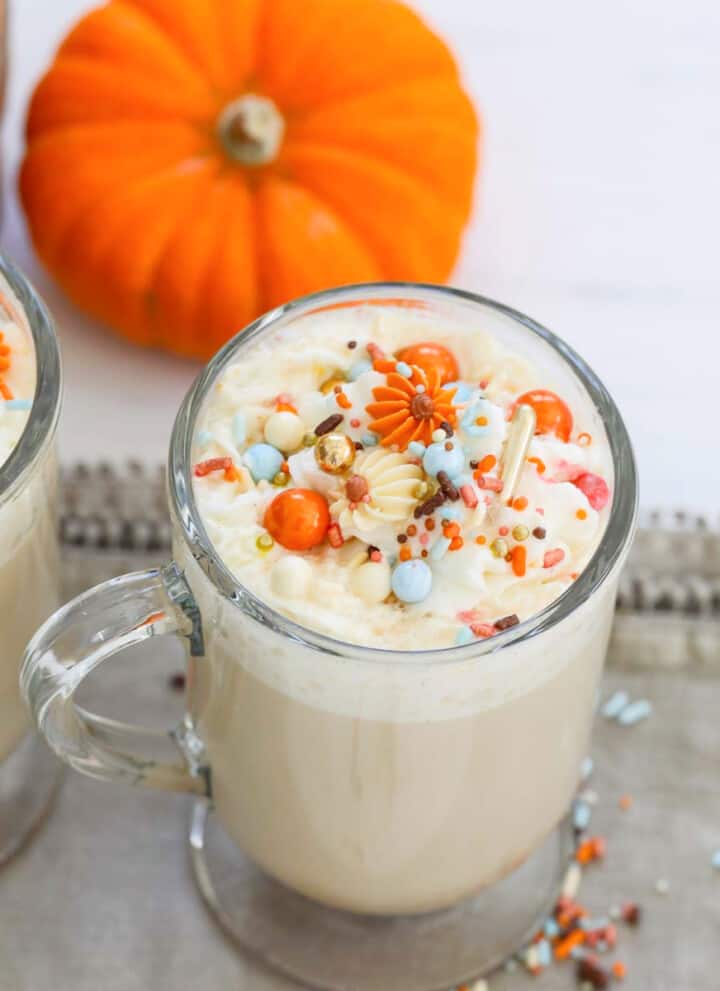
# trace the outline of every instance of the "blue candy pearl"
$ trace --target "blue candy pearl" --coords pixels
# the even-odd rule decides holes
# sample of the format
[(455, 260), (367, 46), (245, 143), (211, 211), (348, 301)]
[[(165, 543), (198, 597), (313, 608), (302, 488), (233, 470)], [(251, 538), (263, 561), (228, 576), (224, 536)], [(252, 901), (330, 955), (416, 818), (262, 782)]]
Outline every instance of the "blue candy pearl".
[(357, 359), (348, 370), (346, 374), (349, 381), (354, 382), (362, 375), (371, 370), (373, 366), (370, 360), (366, 359)]
[(248, 448), (244, 455), (244, 461), (255, 481), (266, 480), (270, 481), (280, 470), (284, 459), (282, 453), (274, 447), (266, 443), (256, 443)]
[(420, 559), (413, 559), (400, 563), (394, 570), (391, 577), (391, 587), (398, 599), (407, 603), (417, 603), (422, 601), (429, 595), (432, 585), (432, 573), (429, 567)]
[(423, 467), (430, 476), (437, 476), (438, 472), (445, 471), (451, 480), (458, 476), (465, 469), (465, 461), (462, 449), (455, 443), (450, 450), (446, 450), (444, 442), (430, 444), (423, 457)]

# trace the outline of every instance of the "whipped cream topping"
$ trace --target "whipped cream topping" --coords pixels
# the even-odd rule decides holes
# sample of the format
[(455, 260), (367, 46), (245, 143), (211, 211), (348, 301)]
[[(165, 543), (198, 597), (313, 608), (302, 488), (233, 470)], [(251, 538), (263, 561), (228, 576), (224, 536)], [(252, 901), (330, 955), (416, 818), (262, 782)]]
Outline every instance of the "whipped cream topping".
[[(219, 376), (211, 389), (194, 438), (194, 485), (199, 510), (215, 549), (240, 582), (276, 610), (306, 627), (347, 642), (402, 650), (430, 649), (485, 638), (542, 610), (569, 587), (591, 558), (606, 526), (613, 472), (607, 440), (596, 412), (578, 388), (565, 397), (547, 368), (539, 368), (481, 329), (411, 309), (369, 306), (315, 313), (257, 341)], [(511, 504), (503, 497), (501, 473), (503, 450), (517, 400), (536, 406), (538, 427)]]

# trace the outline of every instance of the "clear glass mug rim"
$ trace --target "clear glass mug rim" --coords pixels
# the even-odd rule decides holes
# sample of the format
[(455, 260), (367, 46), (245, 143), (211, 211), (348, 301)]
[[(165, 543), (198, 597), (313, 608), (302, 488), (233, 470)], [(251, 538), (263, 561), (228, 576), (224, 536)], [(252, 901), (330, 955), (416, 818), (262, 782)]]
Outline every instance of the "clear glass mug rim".
[(4, 255), (0, 253), (0, 272), (19, 300), (33, 338), (36, 363), (36, 384), (32, 407), (23, 433), (7, 460), (0, 467), (0, 506), (9, 500), (23, 485), (26, 478), (52, 441), (58, 424), (62, 394), (62, 377), (59, 347), (53, 320), (43, 300), (20, 270)]
[[(171, 511), (193, 558), (219, 593), (254, 620), (301, 644), (327, 654), (378, 663), (466, 662), (532, 637), (562, 621), (604, 584), (624, 558), (634, 531), (638, 501), (637, 473), (632, 447), (624, 422), (609, 392), (587, 363), (567, 344), (542, 325), (513, 308), (477, 294), (452, 287), (406, 282), (377, 282), (328, 289), (293, 300), (264, 314), (239, 332), (210, 360), (187, 394), (176, 417), (170, 443), (168, 476)], [(289, 316), (298, 318), (326, 304), (380, 302), (385, 295), (387, 303), (399, 299), (427, 302), (457, 301), (488, 309), (511, 319), (541, 339), (565, 362), (588, 394), (600, 414), (608, 436), (615, 473), (615, 489), (606, 531), (590, 562), (572, 585), (546, 608), (529, 619), (490, 638), (448, 648), (406, 651), (356, 645), (306, 628), (268, 606), (235, 578), (215, 551), (201, 519), (194, 496), (191, 471), (193, 438), (197, 419), (210, 388), (222, 370), (261, 334), (269, 333), (280, 320)]]

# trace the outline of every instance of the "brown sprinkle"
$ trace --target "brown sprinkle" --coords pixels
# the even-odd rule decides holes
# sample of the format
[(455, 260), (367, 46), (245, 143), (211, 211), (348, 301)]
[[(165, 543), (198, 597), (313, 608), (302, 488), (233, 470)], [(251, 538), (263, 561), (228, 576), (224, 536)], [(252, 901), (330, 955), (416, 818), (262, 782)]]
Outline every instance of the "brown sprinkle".
[(545, 528), (538, 526), (533, 529), (532, 534), (535, 538), (541, 540), (546, 537), (546, 532)]
[(380, 551), (380, 548), (374, 545), (368, 545), (367, 551), (369, 556), (374, 553)]
[(451, 481), (447, 473), (447, 472), (441, 470), (437, 474), (437, 478), (441, 491), (446, 497), (452, 501), (456, 501), (460, 498), (460, 494), (457, 488)]
[(439, 424), (439, 428), (443, 430), (448, 438), (453, 436), (454, 432), (452, 427), (449, 422), (443, 421)]
[(343, 421), (343, 414), (332, 414), (316, 426), (314, 430), (315, 435), (319, 437), (331, 432)]
[(608, 987), (610, 979), (608, 972), (597, 962), (593, 959), (585, 957), (579, 960), (577, 966), (577, 978), (578, 982), (587, 982), (595, 989), (604, 989)]
[(401, 544), (403, 544), (407, 542), (408, 538), (406, 534), (398, 534), (397, 537), (397, 542)]
[(519, 624), (519, 618), (516, 614), (512, 614), (497, 620), (494, 624), (496, 630), (501, 631), (512, 627)]
[(354, 444), (356, 450), (359, 451), (365, 450), (363, 444), (359, 441), (355, 441)]
[(347, 342), (347, 347), (352, 350), (356, 348), (357, 346), (357, 341), (355, 340), (351, 340)]
[(447, 497), (445, 493), (440, 489), (431, 497), (416, 507), (413, 515), (417, 520), (424, 515), (430, 515), (444, 503)]

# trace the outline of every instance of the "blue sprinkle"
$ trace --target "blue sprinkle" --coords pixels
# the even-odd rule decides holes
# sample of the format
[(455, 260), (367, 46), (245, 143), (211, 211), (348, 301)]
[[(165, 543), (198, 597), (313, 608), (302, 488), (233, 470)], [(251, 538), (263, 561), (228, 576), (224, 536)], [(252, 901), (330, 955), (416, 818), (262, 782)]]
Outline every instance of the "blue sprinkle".
[(711, 864), (714, 869), (720, 871), (720, 848), (712, 854), (711, 860)]
[(432, 585), (432, 572), (425, 562), (419, 559), (412, 559), (401, 563), (394, 569), (391, 578), (391, 587), (397, 598), (406, 603), (417, 603), (422, 601), (429, 595)]
[(585, 782), (591, 775), (594, 768), (594, 761), (590, 756), (586, 756), (581, 764), (581, 779)]
[(465, 469), (465, 459), (461, 447), (455, 443), (450, 450), (446, 450), (444, 442), (430, 444), (423, 457), (423, 467), (429, 475), (436, 476), (441, 471), (445, 471), (452, 481)]
[(434, 560), (439, 560), (443, 558), (447, 552), (451, 542), (447, 537), (438, 537), (431, 548), (429, 556)]
[(32, 400), (28, 399), (13, 399), (11, 400), (6, 400), (3, 405), (4, 409), (15, 411), (29, 411), (32, 407)]
[(401, 375), (407, 378), (410, 378), (412, 374), (412, 369), (410, 365), (403, 361), (398, 361), (395, 367), (396, 372)]
[(555, 919), (551, 918), (548, 918), (545, 923), (543, 929), (546, 936), (550, 939), (556, 938), (560, 933), (559, 926)]
[(241, 412), (237, 412), (233, 417), (231, 429), (233, 439), (236, 445), (241, 446), (245, 442), (247, 434), (246, 419), (245, 415)]
[(585, 830), (589, 824), (592, 812), (590, 805), (583, 801), (578, 800), (574, 803), (573, 810), (573, 824), (576, 829), (581, 830)]
[(270, 481), (280, 470), (284, 458), (281, 452), (271, 445), (264, 443), (257, 443), (250, 446), (245, 452), (243, 460), (255, 481), (265, 480)]
[(445, 503), (440, 510), (441, 517), (445, 519), (455, 520), (459, 520), (462, 514), (459, 508), (455, 506), (449, 506)]
[(610, 719), (615, 719), (628, 704), (629, 700), (628, 694), (623, 691), (616, 691), (604, 704), (601, 708), (601, 712), (604, 717)]
[(411, 441), (408, 445), (408, 449), (414, 456), (422, 458), (426, 450), (426, 445), (419, 441)]
[(538, 962), (541, 967), (548, 967), (552, 961), (552, 957), (550, 944), (547, 939), (540, 939), (535, 945), (538, 957)]
[(360, 359), (351, 365), (346, 374), (348, 380), (352, 382), (356, 381), (362, 375), (372, 370), (372, 362), (367, 359)]
[(475, 639), (471, 629), (466, 626), (461, 626), (457, 632), (455, 640), (456, 645), (464, 645), (473, 641)]
[(365, 447), (369, 447), (376, 446), (378, 442), (378, 436), (373, 433), (365, 433), (361, 438), (361, 442)]
[(652, 711), (651, 703), (647, 700), (639, 700), (630, 704), (623, 709), (617, 717), (617, 721), (624, 726), (631, 726), (648, 717)]
[(444, 385), (443, 388), (447, 390), (456, 389), (455, 394), (452, 401), (455, 406), (469, 401), (473, 393), (473, 388), (469, 385), (461, 381), (455, 381)]
[(197, 433), (196, 441), (199, 447), (203, 448), (209, 445), (213, 440), (213, 436), (211, 432), (207, 430), (202, 430)]

